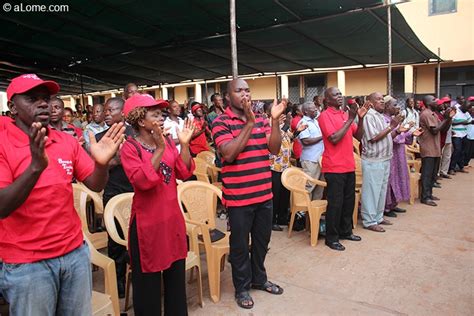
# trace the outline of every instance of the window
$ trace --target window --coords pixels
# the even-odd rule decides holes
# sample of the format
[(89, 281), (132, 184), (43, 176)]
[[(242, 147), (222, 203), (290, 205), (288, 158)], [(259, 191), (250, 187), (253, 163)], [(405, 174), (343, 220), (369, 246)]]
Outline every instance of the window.
[(452, 13), (457, 12), (457, 0), (429, 0), (429, 15), (434, 15)]
[(186, 88), (187, 94), (187, 98), (188, 100), (193, 99), (194, 99), (195, 93), (194, 95), (195, 89), (193, 85), (192, 87), (188, 87)]

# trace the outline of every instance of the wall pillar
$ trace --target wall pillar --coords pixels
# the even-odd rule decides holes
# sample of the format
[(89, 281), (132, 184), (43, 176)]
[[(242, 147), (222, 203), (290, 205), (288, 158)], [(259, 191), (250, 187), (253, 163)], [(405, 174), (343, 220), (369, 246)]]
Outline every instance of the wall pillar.
[(340, 70), (342, 71), (337, 71), (337, 86), (338, 88), (341, 92), (344, 97), (346, 94), (346, 88), (345, 75), (345, 71), (344, 71)]
[(87, 105), (93, 105), (93, 97), (91, 95), (87, 95)]
[(289, 83), (288, 76), (286, 75), (282, 75), (281, 78), (281, 94), (282, 98), (288, 98), (289, 96)]
[(194, 100), (201, 103), (202, 101), (202, 95), (201, 84), (197, 84), (196, 82), (195, 87)]
[(413, 66), (409, 65), (405, 65), (407, 66), (404, 66), (404, 90), (405, 94), (413, 94), (414, 90), (414, 71)]

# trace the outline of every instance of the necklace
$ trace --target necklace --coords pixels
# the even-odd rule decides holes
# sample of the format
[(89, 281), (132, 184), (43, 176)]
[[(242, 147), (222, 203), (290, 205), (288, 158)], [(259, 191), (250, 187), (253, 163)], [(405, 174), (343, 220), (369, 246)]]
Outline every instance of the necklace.
[(156, 147), (153, 147), (145, 143), (140, 140), (139, 140), (137, 136), (134, 136), (135, 140), (140, 143), (141, 146), (147, 151), (151, 153), (154, 153), (156, 149)]

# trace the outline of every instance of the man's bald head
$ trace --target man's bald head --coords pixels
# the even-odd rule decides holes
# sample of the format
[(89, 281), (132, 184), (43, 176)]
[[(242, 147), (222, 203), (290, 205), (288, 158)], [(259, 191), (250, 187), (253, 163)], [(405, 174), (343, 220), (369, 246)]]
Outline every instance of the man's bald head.
[(231, 107), (238, 110), (242, 110), (243, 108), (242, 106), (243, 102), (251, 101), (251, 96), (249, 87), (246, 81), (242, 79), (238, 78), (232, 80), (228, 82), (227, 87), (227, 93), (226, 97), (228, 100)]
[(324, 94), (325, 98), (324, 99), (326, 103), (326, 105), (332, 107), (336, 108), (340, 108), (343, 105), (344, 101), (341, 91), (336, 87), (331, 87), (326, 90)]

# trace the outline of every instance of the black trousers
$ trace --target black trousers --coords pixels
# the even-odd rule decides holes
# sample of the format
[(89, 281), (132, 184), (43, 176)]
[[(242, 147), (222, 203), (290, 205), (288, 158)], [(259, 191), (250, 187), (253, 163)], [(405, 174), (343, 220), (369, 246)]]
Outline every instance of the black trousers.
[[(161, 280), (163, 276), (164, 292), (164, 315), (177, 316), (187, 315), (186, 289), (185, 286), (185, 259), (176, 261), (167, 269), (161, 272), (149, 273), (143, 273), (141, 268), (140, 259), (140, 255), (137, 232), (136, 222), (134, 219), (130, 227), (130, 251), (132, 267), (133, 307), (135, 315), (140, 316), (151, 315), (149, 316), (161, 315), (162, 295)], [(156, 249), (157, 255), (159, 255), (159, 249)]]
[(457, 170), (457, 168), (462, 169), (464, 168), (464, 155), (465, 147), (467, 147), (467, 137), (452, 137), (453, 152), (451, 158), (449, 170)]
[(426, 201), (427, 199), (431, 199), (433, 186), (436, 180), (437, 174), (437, 166), (439, 165), (440, 157), (427, 157), (423, 158), (422, 157), (421, 178), (422, 190), (421, 197), (421, 201)]
[(289, 214), (288, 209), (290, 196), (290, 192), (284, 187), (281, 181), (282, 172), (277, 172), (272, 170), (272, 182), (273, 204), (273, 224), (284, 225), (288, 225), (288, 218)]
[(352, 234), (352, 229), (353, 221), (352, 217), (354, 208), (355, 198), (355, 172), (350, 172), (348, 173), (326, 173), (324, 174), (327, 184), (327, 198), (328, 204), (326, 214), (326, 242), (334, 242), (339, 241), (339, 236), (348, 236)]
[[(264, 263), (271, 235), (272, 219), (272, 200), (242, 207), (228, 207), (230, 230), (231, 230), (230, 241), (230, 252), (229, 257), (232, 268), (232, 278), (236, 294), (250, 290), (251, 284), (256, 284), (261, 285), (267, 282), (267, 277)], [(250, 254), (249, 253), (249, 235), (250, 233), (252, 242)]]

